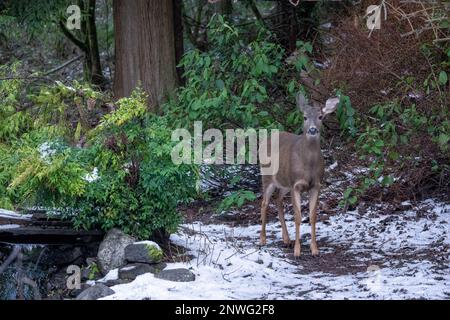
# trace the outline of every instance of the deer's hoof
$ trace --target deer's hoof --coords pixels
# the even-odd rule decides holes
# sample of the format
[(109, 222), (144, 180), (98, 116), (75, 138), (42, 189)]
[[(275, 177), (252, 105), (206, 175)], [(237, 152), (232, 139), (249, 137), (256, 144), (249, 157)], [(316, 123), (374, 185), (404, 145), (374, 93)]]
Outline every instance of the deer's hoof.
[(317, 256), (319, 254), (319, 250), (316, 248), (312, 248), (311, 251), (313, 256)]
[(287, 246), (289, 246), (291, 242), (289, 238), (290, 237), (283, 237), (283, 243)]
[(260, 238), (260, 244), (261, 246), (265, 246), (266, 244), (266, 238)]

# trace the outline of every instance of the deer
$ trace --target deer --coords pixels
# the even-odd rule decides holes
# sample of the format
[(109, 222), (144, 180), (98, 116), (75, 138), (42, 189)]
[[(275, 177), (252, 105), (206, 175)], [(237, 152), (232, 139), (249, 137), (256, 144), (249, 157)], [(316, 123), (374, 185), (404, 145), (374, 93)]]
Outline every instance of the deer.
[[(323, 107), (316, 103), (310, 104), (302, 93), (298, 93), (296, 97), (296, 103), (303, 115), (303, 132), (299, 135), (287, 132), (279, 132), (278, 147), (272, 155), (271, 146), (273, 142), (270, 138), (263, 141), (267, 156), (266, 161), (260, 163), (262, 179), (261, 225), (260, 242), (261, 247), (266, 244), (266, 232), (267, 208), (271, 197), (274, 191), (278, 189), (278, 196), (276, 200), (276, 204), (281, 225), (283, 242), (287, 245), (291, 243), (285, 221), (283, 199), (290, 191), (295, 217), (295, 230), (294, 257), (299, 257), (301, 252), (300, 241), (300, 226), (302, 217), (301, 210), (301, 192), (309, 192), (309, 218), (311, 226), (311, 241), (310, 245), (312, 256), (319, 255), (316, 239), (316, 228), (318, 200), (321, 187), (321, 183), (324, 173), (324, 162), (320, 144), (320, 132), (325, 116), (335, 111), (339, 102), (339, 97), (329, 98)], [(262, 168), (268, 167), (273, 160), (278, 161), (277, 171), (263, 173)]]

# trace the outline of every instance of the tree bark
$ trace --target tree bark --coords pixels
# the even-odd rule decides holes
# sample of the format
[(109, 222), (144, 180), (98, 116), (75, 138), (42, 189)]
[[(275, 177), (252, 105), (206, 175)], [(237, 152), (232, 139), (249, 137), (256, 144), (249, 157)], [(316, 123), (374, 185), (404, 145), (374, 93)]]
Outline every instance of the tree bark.
[[(182, 11), (182, 0), (173, 0), (174, 27), (175, 47), (175, 55), (176, 65), (178, 65), (184, 53), (184, 34), (183, 30)], [(178, 77), (178, 81), (180, 84), (184, 84), (184, 80), (183, 75), (184, 71), (183, 68), (177, 66), (176, 68)]]
[(78, 47), (83, 51), (85, 57), (84, 62), (84, 78), (91, 83), (99, 86), (103, 88), (106, 81), (103, 75), (100, 59), (97, 34), (95, 18), (95, 10), (96, 0), (79, 0), (78, 5), (86, 15), (81, 19), (81, 39), (77, 38), (77, 36), (67, 28), (63, 20), (58, 21), (60, 28), (64, 35)]
[(227, 17), (232, 15), (233, 11), (233, 5), (232, 0), (222, 0), (221, 3), (221, 14)]
[(95, 19), (95, 14), (96, 0), (88, 0), (88, 13), (86, 26), (87, 30), (87, 41), (89, 44), (90, 70), (90, 75), (89, 73), (91, 83), (103, 87), (105, 83), (105, 79), (103, 75), (102, 70), (100, 59), (97, 34)]
[(173, 0), (161, 0), (157, 1), (151, 0), (114, 0), (113, 5), (115, 36), (115, 68), (114, 93), (116, 98), (127, 96), (137, 87), (142, 87), (149, 96), (148, 102), (151, 110), (157, 111), (158, 107), (177, 86), (176, 58), (175, 51)]

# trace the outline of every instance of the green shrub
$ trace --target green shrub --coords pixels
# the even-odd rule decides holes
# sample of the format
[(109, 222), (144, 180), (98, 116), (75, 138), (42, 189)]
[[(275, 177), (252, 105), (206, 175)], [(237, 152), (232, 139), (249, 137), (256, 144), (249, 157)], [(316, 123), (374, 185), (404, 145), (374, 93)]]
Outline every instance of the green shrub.
[(256, 199), (256, 195), (251, 191), (245, 190), (236, 190), (238, 191), (233, 191), (230, 195), (226, 196), (219, 205), (217, 211), (220, 212), (228, 210), (232, 208), (241, 208), (245, 203), (249, 201), (253, 201)]
[(283, 48), (275, 42), (271, 33), (264, 28), (260, 28), (255, 38), (251, 39), (246, 39), (245, 31), (230, 24), (220, 16), (215, 16), (208, 25), (208, 39), (211, 44), (208, 52), (202, 52), (196, 49), (186, 52), (179, 65), (185, 70), (186, 84), (179, 89), (176, 97), (166, 105), (165, 111), (177, 126), (188, 127), (195, 121), (203, 121), (204, 126), (222, 129), (227, 128), (240, 128), (257, 127), (288, 129), (296, 131), (301, 128), (302, 120), (294, 102), (296, 92), (303, 89), (300, 83), (300, 71), (312, 69), (312, 65), (308, 56), (312, 49), (310, 43), (298, 42), (298, 55), (290, 63), (286, 61), (286, 54)]
[(175, 207), (179, 204), (190, 199), (196, 194), (197, 168), (193, 166), (172, 164), (171, 153), (173, 145), (167, 119), (148, 113), (145, 96), (137, 91), (131, 97), (119, 100), (115, 111), (104, 116), (97, 127), (90, 132), (87, 148), (72, 147), (63, 138), (50, 140), (48, 135), (43, 143), (34, 138), (34, 144), (26, 144), (18, 149), (16, 153), (20, 160), (14, 167), (11, 182), (8, 188), (9, 192), (17, 194), (17, 198), (27, 200), (27, 204), (56, 208), (61, 212), (63, 218), (71, 220), (76, 228), (99, 228), (106, 230), (115, 227), (143, 239), (150, 237), (156, 231), (174, 232), (180, 220)]

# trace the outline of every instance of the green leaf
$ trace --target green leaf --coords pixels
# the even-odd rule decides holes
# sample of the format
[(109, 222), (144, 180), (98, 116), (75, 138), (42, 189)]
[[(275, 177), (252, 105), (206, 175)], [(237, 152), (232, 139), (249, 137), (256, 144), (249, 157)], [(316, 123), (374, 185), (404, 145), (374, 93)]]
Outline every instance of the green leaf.
[(387, 186), (391, 185), (394, 181), (394, 180), (390, 175), (388, 176), (384, 176), (382, 180), (382, 184), (383, 186)]
[(347, 188), (344, 193), (343, 196), (344, 198), (348, 198), (353, 191), (353, 188)]
[(442, 133), (441, 133), (438, 138), (438, 142), (440, 146), (447, 146), (448, 148), (448, 143), (450, 139), (450, 136), (446, 134)]
[(305, 44), (304, 42), (304, 47), (307, 52), (311, 54), (313, 49), (312, 45), (310, 44), (312, 43), (307, 42)]
[(397, 160), (399, 157), (399, 153), (394, 151), (392, 151), (389, 153), (389, 157), (393, 160)]
[(445, 71), (441, 71), (439, 74), (439, 82), (441, 85), (445, 85), (447, 83), (448, 79), (447, 73)]
[(353, 196), (349, 198), (348, 201), (351, 205), (354, 205), (357, 201), (357, 197), (355, 196)]
[(219, 79), (218, 78), (215, 82), (216, 86), (219, 90), (222, 90), (223, 89), (225, 85), (223, 80)]

